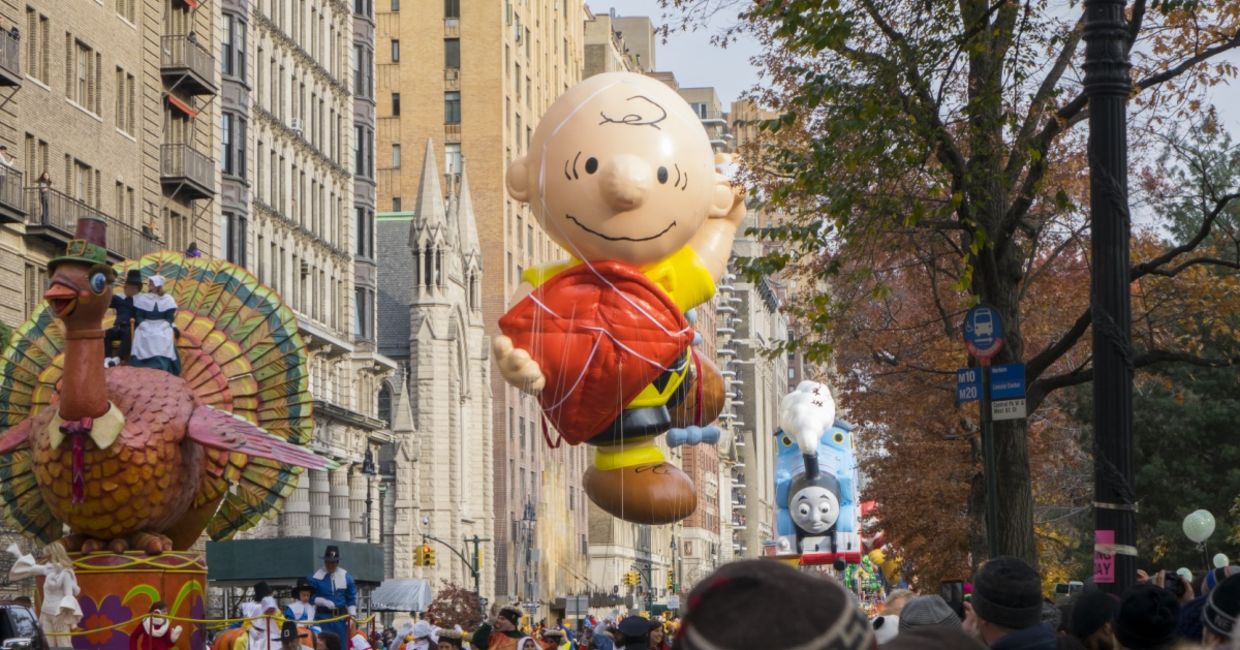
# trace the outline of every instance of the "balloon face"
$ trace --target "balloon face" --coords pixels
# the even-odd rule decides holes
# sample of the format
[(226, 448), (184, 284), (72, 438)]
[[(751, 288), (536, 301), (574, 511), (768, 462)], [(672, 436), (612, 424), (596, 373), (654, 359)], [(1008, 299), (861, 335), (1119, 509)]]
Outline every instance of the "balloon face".
[(637, 265), (658, 261), (685, 246), (710, 214), (718, 186), (728, 183), (714, 171), (714, 154), (700, 120), (684, 100), (668, 86), (652, 78), (630, 73), (611, 73), (593, 76), (565, 92), (547, 111), (536, 130), (527, 155), (511, 164), (506, 178), (511, 196), (528, 202), (547, 234), (576, 258), (591, 261), (613, 259)]
[(793, 494), (790, 500), (790, 514), (796, 526), (806, 532), (814, 534), (821, 534), (826, 532), (834, 526), (839, 516), (840, 510), (839, 500), (836, 495), (825, 487), (810, 485)]
[(1183, 522), (1182, 527), (1185, 534), (1191, 541), (1200, 544), (1209, 538), (1215, 530), (1216, 524), (1214, 517), (1209, 511), (1203, 509), (1199, 509), (1186, 516)]

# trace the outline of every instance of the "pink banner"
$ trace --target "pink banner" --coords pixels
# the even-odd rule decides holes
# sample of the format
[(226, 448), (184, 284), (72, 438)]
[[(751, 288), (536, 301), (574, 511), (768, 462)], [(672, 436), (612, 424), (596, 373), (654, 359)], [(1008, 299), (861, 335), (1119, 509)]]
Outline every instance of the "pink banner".
[(1098, 551), (1097, 545), (1104, 545), (1108, 547), (1115, 543), (1115, 531), (1111, 530), (1095, 530), (1094, 574), (1093, 579), (1096, 584), (1113, 584), (1115, 580), (1115, 554)]

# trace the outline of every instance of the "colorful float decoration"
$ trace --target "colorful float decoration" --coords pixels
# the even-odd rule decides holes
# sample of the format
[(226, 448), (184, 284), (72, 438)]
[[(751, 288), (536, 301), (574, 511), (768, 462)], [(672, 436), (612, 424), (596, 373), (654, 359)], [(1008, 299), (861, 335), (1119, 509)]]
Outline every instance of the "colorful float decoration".
[[(44, 544), (58, 541), (71, 552), (81, 591), (83, 629), (99, 629), (146, 614), (157, 600), (170, 604), (169, 618), (201, 618), (207, 567), (199, 554), (187, 551), (205, 530), (213, 540), (224, 540), (279, 512), (304, 468), (329, 469), (331, 462), (308, 451), (312, 419), (305, 350), (295, 316), (276, 293), (245, 270), (228, 262), (164, 252), (112, 267), (107, 259), (105, 222), (82, 217), (66, 254), (49, 262), (50, 283), (44, 302), (14, 334), (0, 356), (0, 504), (11, 526)], [(181, 373), (123, 365), (104, 369), (103, 329), (113, 320), (108, 312), (116, 274), (133, 270), (167, 279), (167, 290), (179, 307), (173, 320)], [(74, 638), (75, 648), (123, 648), (136, 625)], [(175, 648), (202, 647), (203, 629), (193, 624), (180, 636)]]
[(582, 482), (591, 501), (614, 516), (637, 523), (666, 524), (688, 517), (697, 505), (690, 477), (667, 461), (654, 439), (675, 427), (699, 427), (684, 439), (703, 438), (700, 429), (714, 421), (722, 406), (722, 382), (715, 367), (690, 347), (695, 336), (684, 314), (711, 298), (726, 268), (735, 234), (745, 212), (743, 196), (715, 167), (715, 155), (698, 116), (676, 92), (658, 80), (634, 73), (607, 73), (591, 77), (559, 96), (542, 118), (525, 155), (509, 163), (506, 180), (510, 197), (528, 204), (545, 232), (569, 254), (568, 261), (525, 270), (515, 305), (501, 318), (493, 349), (498, 368), (508, 383), (539, 398), (549, 445), (589, 443), (598, 451)]
[(852, 426), (835, 418), (835, 405), (827, 385), (806, 381), (784, 398), (781, 405), (780, 430), (775, 433), (777, 450), (775, 464), (776, 536), (772, 554), (779, 559), (796, 559), (800, 565), (835, 564), (837, 559), (855, 565), (862, 561), (862, 553), (858, 506), (857, 463), (851, 435)]

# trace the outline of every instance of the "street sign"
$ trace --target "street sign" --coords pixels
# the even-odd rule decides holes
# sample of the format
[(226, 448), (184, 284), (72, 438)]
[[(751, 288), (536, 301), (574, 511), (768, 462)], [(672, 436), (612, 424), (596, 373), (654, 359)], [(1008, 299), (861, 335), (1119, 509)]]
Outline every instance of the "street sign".
[(967, 312), (963, 329), (967, 348), (970, 354), (985, 366), (996, 355), (1002, 346), (1003, 340), (1002, 320), (998, 312), (994, 307), (984, 304), (979, 304)]
[(680, 595), (669, 595), (667, 598), (667, 605), (666, 605), (669, 610), (676, 610), (680, 608)]
[(1026, 417), (1026, 401), (1023, 397), (1019, 399), (1013, 399), (994, 401), (991, 403), (992, 411), (992, 416), (994, 420), (1008, 420), (1021, 419)]
[(975, 368), (964, 368), (956, 370), (956, 399), (957, 403), (961, 403), (969, 401), (976, 401), (981, 399), (981, 373), (979, 369)]
[(994, 365), (990, 372), (990, 395), (992, 400), (1007, 400), (1024, 398), (1026, 394), (1025, 373), (1025, 365), (1021, 363)]
[(589, 610), (589, 597), (580, 595), (570, 595), (565, 598), (566, 604), (566, 615), (570, 617), (575, 617), (587, 614)]

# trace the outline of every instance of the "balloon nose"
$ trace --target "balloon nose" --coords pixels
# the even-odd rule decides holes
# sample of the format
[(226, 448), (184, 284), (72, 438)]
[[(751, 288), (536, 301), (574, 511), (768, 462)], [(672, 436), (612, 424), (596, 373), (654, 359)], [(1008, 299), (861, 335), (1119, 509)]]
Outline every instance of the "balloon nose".
[(628, 155), (620, 155), (605, 164), (601, 181), (601, 187), (604, 199), (616, 211), (626, 211), (635, 209), (643, 204), (651, 184), (652, 176), (650, 166), (646, 161), (636, 156)]

